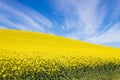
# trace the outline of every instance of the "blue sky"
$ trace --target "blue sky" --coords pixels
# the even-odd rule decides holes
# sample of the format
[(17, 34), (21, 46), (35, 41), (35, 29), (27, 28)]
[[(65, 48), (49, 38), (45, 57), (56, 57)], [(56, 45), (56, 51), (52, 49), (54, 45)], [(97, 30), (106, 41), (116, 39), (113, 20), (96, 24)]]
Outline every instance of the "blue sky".
[(58, 0), (60, 1), (56, 0), (0, 0), (0, 28), (5, 28), (21, 30), (27, 30), (41, 32), (47, 33), (55, 35), (63, 36), (69, 38), (86, 41), (89, 42), (111, 46), (116, 47), (120, 47), (120, 4), (119, 6), (120, 0)]

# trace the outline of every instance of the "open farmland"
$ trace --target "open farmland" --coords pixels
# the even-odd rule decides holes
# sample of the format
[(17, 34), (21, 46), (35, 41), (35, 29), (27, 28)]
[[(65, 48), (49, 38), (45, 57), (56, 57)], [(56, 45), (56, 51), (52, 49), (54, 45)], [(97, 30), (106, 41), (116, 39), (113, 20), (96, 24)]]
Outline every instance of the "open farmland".
[(103, 46), (96, 45), (85, 42), (78, 41), (56, 36), (40, 33), (35, 32), (31, 32), (15, 30), (9, 30), (1, 29), (0, 32), (0, 80), (120, 80), (120, 49), (118, 48), (114, 48)]

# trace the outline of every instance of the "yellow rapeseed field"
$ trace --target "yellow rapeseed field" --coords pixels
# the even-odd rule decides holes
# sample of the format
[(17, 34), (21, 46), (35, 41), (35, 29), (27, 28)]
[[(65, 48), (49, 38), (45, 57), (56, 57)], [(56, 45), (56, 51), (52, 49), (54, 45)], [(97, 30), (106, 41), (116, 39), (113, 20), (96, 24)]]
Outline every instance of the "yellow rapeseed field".
[(114, 48), (103, 46), (95, 45), (90, 43), (74, 40), (69, 39), (52, 35), (35, 32), (22, 31), (18, 30), (14, 30), (0, 29), (0, 80), (120, 80), (120, 49), (118, 48)]

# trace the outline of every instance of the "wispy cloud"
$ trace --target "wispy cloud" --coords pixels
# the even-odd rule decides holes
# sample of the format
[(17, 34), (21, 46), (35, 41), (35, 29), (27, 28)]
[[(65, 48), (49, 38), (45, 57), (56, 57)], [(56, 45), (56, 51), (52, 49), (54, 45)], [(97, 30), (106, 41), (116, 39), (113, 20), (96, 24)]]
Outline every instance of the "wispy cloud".
[[(56, 4), (57, 8), (56, 8), (64, 17), (65, 15), (64, 24), (62, 25), (62, 29), (67, 30), (69, 29), (71, 31), (65, 36), (70, 37), (75, 39), (79, 39), (95, 43), (107, 43), (116, 42), (120, 42), (120, 37), (117, 35), (120, 34), (120, 29), (118, 29), (120, 26), (118, 18), (120, 15), (120, 11), (119, 0), (108, 1), (102, 0), (60, 0), (58, 4), (58, 2), (54, 0)], [(115, 6), (117, 7), (114, 7)]]
[(120, 35), (119, 37), (120, 31), (120, 22), (117, 23), (113, 25), (112, 26), (110, 29), (103, 34), (98, 36), (89, 38), (90, 39), (86, 40), (94, 43), (104, 44), (109, 43), (113, 43), (120, 42)]
[[(67, 30), (72, 28), (77, 30), (77, 31), (78, 38), (82, 37), (78, 35), (79, 34), (83, 34), (89, 36), (95, 33), (96, 33), (97, 30), (100, 26), (101, 25), (105, 15), (106, 15), (105, 7), (102, 7), (100, 12), (98, 9), (99, 7), (98, 5), (100, 4), (100, 0), (60, 0), (58, 4), (57, 4), (58, 8), (57, 6), (58, 11), (60, 11), (65, 17), (65, 23), (63, 25), (65, 30), (66, 28)], [(57, 1), (55, 2), (57, 3)], [(76, 35), (76, 32), (75, 33)]]
[(40, 31), (45, 32), (46, 28), (49, 28), (47, 29), (54, 27), (53, 25), (54, 23), (50, 20), (42, 15), (36, 11), (27, 7), (28, 6), (23, 5), (16, 1), (14, 2), (15, 1), (6, 0), (8, 1), (1, 0), (0, 3), (0, 24), (3, 28), (4, 26), (8, 28), (18, 29), (27, 30)]

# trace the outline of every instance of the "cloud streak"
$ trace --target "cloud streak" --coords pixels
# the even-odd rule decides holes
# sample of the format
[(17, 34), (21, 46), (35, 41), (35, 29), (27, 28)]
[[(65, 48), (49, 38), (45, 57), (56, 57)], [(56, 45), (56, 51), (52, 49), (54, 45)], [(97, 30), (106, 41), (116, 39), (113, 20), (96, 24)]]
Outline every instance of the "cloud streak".
[(109, 43), (113, 43), (120, 42), (120, 35), (119, 37), (120, 31), (120, 22), (117, 23), (113, 25), (112, 25), (111, 29), (110, 29), (103, 34), (95, 37), (89, 38), (88, 41), (91, 42), (97, 43), (102, 44), (100, 43), (104, 44)]
[[(106, 12), (104, 7), (101, 8), (102, 14), (101, 13), (101, 12), (97, 10), (98, 6), (100, 2), (99, 0), (73, 0), (75, 1), (71, 0), (61, 0), (57, 5), (58, 7), (57, 8), (60, 13), (61, 11), (64, 17), (65, 15), (65, 23), (63, 25), (65, 30), (66, 28), (67, 30), (73, 28), (77, 30), (77, 34), (83, 34), (87, 36), (89, 36), (95, 33), (96, 33), (97, 30), (100, 26), (101, 25), (105, 15), (106, 15)], [(79, 35), (78, 37), (80, 37)]]
[(0, 22), (1, 26), (4, 26), (2, 27), (6, 26), (8, 28), (19, 29), (23, 30), (27, 30), (40, 31), (45, 32), (46, 28), (52, 28), (54, 23), (50, 20), (42, 15), (36, 11), (27, 7), (24, 5), (23, 5), (16, 1), (17, 2), (15, 2), (8, 0), (8, 2), (3, 0), (1, 1), (0, 2), (0, 13), (1, 11), (0, 16)]
[[(68, 29), (71, 30), (70, 33), (66, 34), (66, 37), (70, 37), (75, 39), (79, 39), (82, 40), (99, 44), (110, 43), (116, 42), (120, 42), (120, 37), (117, 35), (120, 34), (120, 20), (118, 20), (118, 17), (120, 17), (120, 12), (119, 0), (107, 1), (103, 0), (60, 0), (59, 3), (56, 0), (55, 2), (57, 7), (56, 9), (60, 12), (62, 12), (62, 15), (66, 17), (65, 18), (64, 22), (65, 22), (62, 26), (62, 28), (68, 30)], [(113, 7), (116, 6), (117, 8)]]

